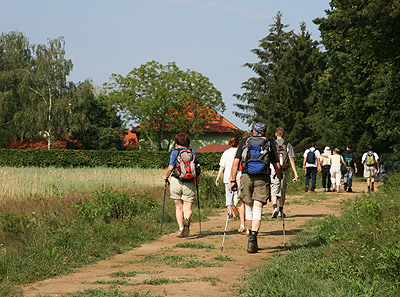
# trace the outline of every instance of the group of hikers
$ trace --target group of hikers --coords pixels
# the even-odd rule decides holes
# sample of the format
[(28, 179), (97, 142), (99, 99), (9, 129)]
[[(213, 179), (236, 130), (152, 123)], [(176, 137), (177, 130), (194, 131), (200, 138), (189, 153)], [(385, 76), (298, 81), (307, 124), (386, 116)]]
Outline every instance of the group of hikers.
[[(252, 133), (245, 133), (240, 142), (237, 136), (232, 136), (229, 140), (230, 148), (223, 152), (219, 164), (220, 168), (215, 183), (218, 187), (222, 176), (225, 187), (226, 203), (228, 210), (228, 217), (233, 217), (233, 213), (239, 214), (240, 226), (237, 232), (248, 235), (247, 253), (254, 253), (258, 251), (257, 237), (261, 222), (263, 206), (270, 200), (272, 204), (272, 211), (271, 218), (285, 217), (283, 210), (286, 197), (286, 189), (289, 177), (289, 171), (291, 167), (294, 174), (294, 181), (300, 181), (295, 165), (293, 145), (284, 140), (285, 132), (284, 128), (278, 127), (275, 132), (276, 140), (272, 141), (265, 137), (266, 127), (264, 123), (255, 123)], [(200, 168), (196, 152), (190, 148), (190, 137), (183, 132), (175, 136), (176, 149), (171, 152), (169, 165), (164, 178), (166, 185), (171, 174), (170, 197), (174, 200), (176, 208), (176, 219), (179, 226), (178, 237), (187, 237), (190, 233), (190, 220), (192, 213), (192, 205), (196, 196), (196, 188), (199, 182)], [(322, 172), (322, 184), (324, 191), (331, 191), (331, 185), (339, 191), (342, 171), (345, 167), (344, 180), (344, 187), (346, 191), (352, 192), (352, 179), (357, 170), (355, 154), (349, 144), (341, 156), (336, 147), (331, 154), (330, 147), (325, 147), (323, 155), (318, 151), (314, 142), (304, 153), (303, 168), (306, 174), (305, 181), (305, 192), (309, 190), (309, 184), (311, 178), (311, 192), (315, 192), (317, 171)], [(378, 155), (372, 151), (372, 147), (368, 145), (368, 151), (363, 156), (361, 162), (364, 166), (364, 175), (367, 179), (368, 191), (374, 191), (374, 179), (379, 167)]]

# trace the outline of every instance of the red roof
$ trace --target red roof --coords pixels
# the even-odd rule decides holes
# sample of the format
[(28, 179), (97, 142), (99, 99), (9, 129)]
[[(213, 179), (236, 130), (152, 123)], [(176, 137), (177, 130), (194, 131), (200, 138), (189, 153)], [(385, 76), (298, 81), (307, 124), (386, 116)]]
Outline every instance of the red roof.
[(124, 140), (124, 147), (129, 148), (134, 148), (138, 147), (139, 142), (138, 141), (138, 137), (135, 129), (130, 130), (126, 132), (128, 133), (124, 136), (123, 142)]
[(219, 114), (217, 112), (214, 118), (210, 123), (210, 124), (204, 127), (203, 132), (208, 133), (233, 133), (240, 129), (227, 120), (222, 116)]
[(230, 145), (216, 144), (209, 144), (211, 145), (207, 145), (195, 151), (198, 152), (222, 152), (230, 148)]

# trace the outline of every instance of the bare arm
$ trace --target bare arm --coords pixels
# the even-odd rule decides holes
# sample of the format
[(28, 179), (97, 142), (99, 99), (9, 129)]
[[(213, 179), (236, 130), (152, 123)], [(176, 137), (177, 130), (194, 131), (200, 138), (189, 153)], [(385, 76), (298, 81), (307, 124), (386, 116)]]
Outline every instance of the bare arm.
[(168, 180), (169, 176), (172, 174), (174, 167), (173, 165), (169, 165), (167, 169), (167, 171), (164, 177), (164, 180)]
[(220, 167), (216, 180), (216, 186), (219, 186), (220, 178), (222, 174), (223, 173), (225, 168), (221, 166)]
[(289, 160), (290, 160), (291, 167), (294, 173), (294, 176), (297, 181), (299, 179), (298, 176), (295, 164), (294, 158), (290, 158)]
[(237, 184), (236, 179), (236, 177), (240, 160), (237, 158), (235, 158), (233, 162), (231, 171), (230, 182), (229, 191), (232, 192), (232, 189), (233, 185)]
[(277, 178), (280, 180), (282, 180), (282, 173), (281, 166), (279, 162), (275, 163), (273, 163), (273, 165), (275, 169)]
[(304, 157), (303, 162), (303, 170), (306, 170), (306, 157)]

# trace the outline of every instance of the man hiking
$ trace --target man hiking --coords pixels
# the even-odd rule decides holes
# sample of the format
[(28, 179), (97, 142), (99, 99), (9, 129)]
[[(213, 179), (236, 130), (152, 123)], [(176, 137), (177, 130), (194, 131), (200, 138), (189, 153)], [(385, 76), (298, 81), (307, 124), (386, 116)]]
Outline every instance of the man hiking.
[(176, 219), (179, 226), (178, 237), (187, 237), (190, 233), (190, 220), (192, 213), (192, 205), (195, 199), (196, 187), (196, 183), (198, 180), (200, 172), (200, 168), (196, 152), (189, 148), (190, 142), (189, 136), (185, 133), (180, 133), (175, 136), (175, 142), (177, 149), (175, 149), (171, 152), (169, 164), (164, 179), (167, 182), (171, 173), (173, 177), (170, 184), (170, 197), (174, 200), (176, 208)]
[(363, 176), (368, 179), (365, 181), (367, 182), (368, 192), (369, 193), (374, 191), (374, 187), (375, 177), (379, 171), (379, 164), (378, 159), (379, 159), (378, 155), (374, 152), (372, 150), (372, 145), (368, 145), (367, 148), (367, 152), (363, 154), (361, 161), (361, 162), (364, 166), (364, 172)]
[[(289, 170), (291, 166), (294, 173), (295, 180), (299, 180), (295, 164), (294, 157), (294, 152), (293, 147), (291, 144), (284, 140), (285, 132), (284, 128), (278, 127), (275, 133), (276, 138), (275, 143), (277, 151), (277, 154), (281, 168), (282, 174), (282, 178), (280, 181), (276, 176), (275, 171), (273, 166), (271, 166), (271, 200), (273, 209), (271, 218), (281, 217), (284, 216), (283, 209), (284, 204), (286, 196), (286, 188), (289, 175)], [(277, 201), (279, 198), (279, 211), (277, 205)]]
[(242, 172), (240, 182), (239, 196), (245, 201), (245, 215), (249, 230), (250, 230), (247, 249), (247, 253), (256, 253), (258, 250), (257, 235), (260, 227), (262, 214), (262, 209), (270, 195), (270, 162), (274, 165), (278, 179), (282, 179), (281, 167), (277, 157), (276, 146), (269, 140), (265, 137), (266, 127), (264, 123), (256, 123), (253, 130), (253, 135), (241, 141), (234, 159), (231, 171), (231, 177), (229, 190), (232, 192), (237, 186), (236, 176), (238, 168), (240, 162), (242, 162)]
[(317, 171), (321, 171), (321, 168), (320, 153), (316, 148), (316, 142), (312, 143), (310, 148), (305, 151), (303, 157), (304, 157), (303, 162), (303, 171), (304, 169), (306, 174), (305, 179), (305, 192), (308, 192), (310, 177), (311, 179), (311, 192), (314, 193), (316, 186), (316, 181)]
[(358, 172), (357, 166), (355, 160), (356, 162), (356, 157), (355, 152), (351, 150), (351, 146), (349, 143), (347, 146), (346, 144), (346, 149), (342, 154), (342, 156), (348, 168), (347, 172), (344, 175), (344, 190), (348, 192), (352, 192), (352, 183), (353, 175)]

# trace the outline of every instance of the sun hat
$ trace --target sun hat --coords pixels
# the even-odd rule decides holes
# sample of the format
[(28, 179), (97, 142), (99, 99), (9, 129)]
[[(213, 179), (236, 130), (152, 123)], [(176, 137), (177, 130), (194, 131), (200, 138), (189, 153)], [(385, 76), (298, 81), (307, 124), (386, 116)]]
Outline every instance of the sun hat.
[(330, 147), (326, 146), (324, 149), (324, 154), (331, 154), (331, 150)]

